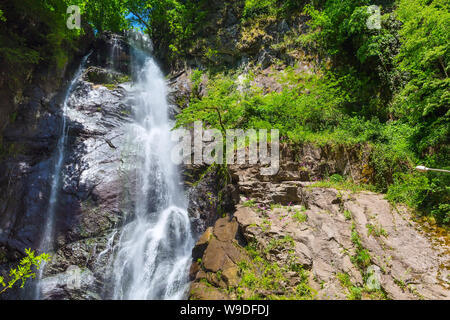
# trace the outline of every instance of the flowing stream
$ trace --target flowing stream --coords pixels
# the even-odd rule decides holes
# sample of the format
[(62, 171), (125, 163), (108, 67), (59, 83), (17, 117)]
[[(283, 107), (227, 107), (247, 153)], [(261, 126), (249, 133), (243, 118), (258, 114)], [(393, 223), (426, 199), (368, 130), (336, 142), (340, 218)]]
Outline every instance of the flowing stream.
[(133, 165), (136, 177), (136, 183), (134, 193), (135, 200), (132, 218), (122, 229), (116, 250), (113, 266), (114, 279), (113, 299), (181, 299), (185, 297), (188, 284), (188, 270), (191, 258), (191, 251), (194, 244), (190, 222), (187, 212), (187, 203), (181, 185), (181, 180), (177, 167), (171, 162), (171, 130), (173, 123), (168, 116), (167, 90), (165, 80), (161, 71), (153, 59), (142, 51), (135, 49), (133, 55), (133, 66), (135, 82), (129, 89), (128, 96), (133, 102), (135, 118), (129, 129), (129, 139), (133, 155)]
[[(66, 90), (63, 103), (62, 126), (62, 132), (58, 141), (56, 151), (53, 158), (55, 162), (51, 182), (49, 202), (46, 214), (46, 218), (44, 230), (40, 241), (39, 250), (41, 252), (48, 252), (52, 251), (53, 247), (56, 205), (57, 205), (61, 182), (61, 173), (65, 156), (65, 150), (68, 133), (67, 120), (68, 104), (70, 96), (74, 88), (81, 76), (90, 53), (82, 59), (79, 67)], [(34, 292), (34, 298), (39, 299), (41, 295), (41, 290), (40, 281), (37, 281)], [(45, 262), (38, 272), (37, 279), (40, 280), (45, 269)]]

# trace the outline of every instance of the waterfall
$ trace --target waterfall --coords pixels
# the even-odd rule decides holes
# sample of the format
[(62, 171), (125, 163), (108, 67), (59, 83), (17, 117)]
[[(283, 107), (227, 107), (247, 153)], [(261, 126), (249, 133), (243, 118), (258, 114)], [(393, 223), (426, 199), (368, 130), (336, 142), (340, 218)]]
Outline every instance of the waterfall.
[(120, 56), (120, 51), (119, 40), (117, 36), (118, 35), (112, 34), (112, 43), (110, 48), (109, 67), (111, 70), (115, 71), (118, 67), (118, 63), (120, 63), (120, 61), (118, 61)]
[(188, 269), (190, 265), (192, 248), (194, 244), (187, 209), (187, 202), (181, 187), (181, 179), (176, 166), (171, 160), (171, 144), (170, 133), (173, 123), (168, 116), (168, 104), (166, 98), (167, 89), (164, 77), (154, 60), (143, 51), (134, 48), (133, 63), (135, 83), (129, 90), (129, 98), (133, 101), (135, 118), (129, 129), (129, 139), (133, 152), (132, 165), (135, 169), (136, 183), (134, 192), (135, 200), (132, 218), (122, 229), (118, 243), (115, 249), (115, 257), (113, 263), (113, 298), (131, 300), (158, 299), (181, 299), (185, 297), (188, 287)]
[[(68, 134), (67, 120), (68, 104), (69, 99), (74, 87), (80, 79), (85, 65), (90, 53), (82, 59), (79, 67), (66, 90), (63, 103), (62, 126), (61, 134), (57, 143), (57, 147), (53, 158), (55, 162), (51, 181), (50, 194), (48, 206), (45, 218), (45, 225), (40, 242), (39, 247), (39, 252), (50, 252), (53, 248), (54, 232), (55, 216), (55, 212), (59, 194), (61, 181), (61, 172), (64, 161), (65, 147)], [(37, 278), (38, 280), (35, 286), (34, 296), (35, 300), (40, 298), (41, 292), (40, 280), (45, 269), (45, 262), (38, 272)]]

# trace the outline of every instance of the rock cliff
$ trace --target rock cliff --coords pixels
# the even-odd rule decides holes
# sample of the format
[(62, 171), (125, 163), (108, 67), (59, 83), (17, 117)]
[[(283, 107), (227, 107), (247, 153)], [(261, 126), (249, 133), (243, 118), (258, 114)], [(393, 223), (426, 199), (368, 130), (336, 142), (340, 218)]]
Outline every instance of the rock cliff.
[[(130, 79), (126, 62), (129, 54), (129, 47), (120, 36), (105, 33), (91, 44), (91, 53), (86, 68), (68, 100), (67, 128), (68, 136), (61, 174), (63, 179), (55, 214), (55, 251), (44, 275), (42, 299), (96, 299), (101, 297), (104, 287), (103, 281), (107, 275), (108, 261), (117, 230), (130, 206), (129, 179), (133, 179), (133, 172), (122, 173), (129, 169), (124, 166), (123, 151), (125, 144), (124, 129), (131, 116), (131, 105), (125, 98), (126, 82)], [(3, 131), (5, 140), (20, 146), (20, 150), (2, 161), (0, 183), (3, 192), (0, 219), (0, 257), (1, 269), (4, 273), (21, 258), (25, 248), (37, 248), (44, 232), (55, 158), (57, 140), (61, 133), (63, 115), (61, 107), (64, 93), (46, 95), (42, 89), (35, 86), (27, 102), (21, 104), (20, 116)], [(120, 49), (121, 68), (112, 70), (110, 54), (114, 42)], [(81, 289), (70, 289), (70, 279), (74, 272), (81, 272)], [(23, 292), (10, 291), (9, 296), (14, 298), (23, 297)], [(25, 294), (25, 298), (33, 297)]]
[[(393, 206), (383, 199), (383, 195), (367, 192), (356, 193), (316, 187), (304, 182), (294, 182), (290, 185), (283, 183), (276, 184), (275, 193), (268, 189), (245, 189), (246, 198), (242, 197), (236, 211), (219, 220), (204, 232), (193, 251), (193, 263), (190, 274), (192, 281), (190, 299), (399, 299), (450, 299), (448, 278), (449, 270), (448, 239), (433, 228), (425, 228), (423, 224), (417, 222), (406, 208)], [(263, 200), (274, 196), (278, 198), (269, 202)]]

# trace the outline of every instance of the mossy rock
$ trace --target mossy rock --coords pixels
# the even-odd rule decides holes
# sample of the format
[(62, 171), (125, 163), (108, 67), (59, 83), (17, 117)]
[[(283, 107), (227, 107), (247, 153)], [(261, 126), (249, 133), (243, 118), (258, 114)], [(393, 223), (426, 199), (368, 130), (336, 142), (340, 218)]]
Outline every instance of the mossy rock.
[(85, 73), (85, 80), (95, 84), (100, 84), (105, 86), (109, 88), (118, 84), (130, 81), (130, 76), (123, 74), (96, 67), (89, 67)]

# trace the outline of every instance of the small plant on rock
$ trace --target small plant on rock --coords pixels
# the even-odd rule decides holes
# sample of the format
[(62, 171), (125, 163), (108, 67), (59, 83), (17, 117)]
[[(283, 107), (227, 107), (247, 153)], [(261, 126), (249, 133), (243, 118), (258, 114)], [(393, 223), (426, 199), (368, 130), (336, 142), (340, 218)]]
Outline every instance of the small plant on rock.
[(35, 252), (30, 249), (25, 249), (26, 256), (22, 259), (17, 267), (10, 270), (9, 275), (9, 281), (5, 283), (5, 278), (0, 275), (0, 284), (3, 288), (0, 292), (0, 294), (4, 293), (6, 290), (10, 289), (19, 281), (21, 281), (20, 288), (23, 288), (27, 280), (30, 278), (34, 279), (36, 275), (33, 271), (33, 266), (38, 270), (44, 260), (46, 262), (50, 260), (50, 255), (45, 253), (35, 256)]

